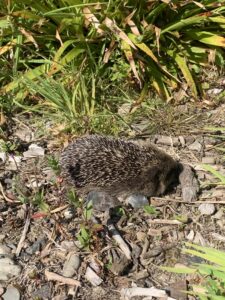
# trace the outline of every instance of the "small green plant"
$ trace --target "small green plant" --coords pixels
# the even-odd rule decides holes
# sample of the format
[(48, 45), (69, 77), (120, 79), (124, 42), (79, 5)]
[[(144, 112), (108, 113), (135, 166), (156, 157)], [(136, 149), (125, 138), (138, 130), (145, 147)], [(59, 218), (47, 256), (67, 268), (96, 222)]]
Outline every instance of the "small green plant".
[(163, 270), (175, 273), (184, 274), (194, 274), (193, 277), (196, 277), (197, 274), (201, 279), (201, 285), (192, 284), (192, 290), (188, 291), (188, 293), (198, 297), (202, 300), (225, 300), (225, 252), (215, 249), (207, 247), (204, 247), (190, 243), (186, 243), (186, 248), (184, 248), (182, 252), (186, 254), (193, 255), (206, 260), (206, 263), (193, 264), (189, 267), (175, 267), (177, 268), (169, 267), (162, 267)]
[(144, 205), (144, 211), (148, 214), (155, 215), (159, 214), (159, 213), (154, 206), (150, 205), (146, 205), (145, 207)]
[(213, 167), (209, 165), (203, 164), (203, 168), (208, 171), (218, 179), (220, 180), (215, 184), (218, 185), (225, 185), (225, 176), (220, 173), (213, 168)]
[(56, 175), (59, 175), (60, 171), (59, 161), (52, 155), (48, 155), (47, 158), (48, 164), (50, 168), (54, 171)]
[(44, 189), (42, 189), (38, 191), (34, 194), (32, 201), (33, 204), (37, 206), (38, 206), (39, 209), (44, 212), (49, 212), (49, 205), (45, 202), (44, 195)]
[(83, 203), (82, 199), (79, 198), (76, 192), (72, 187), (67, 193), (67, 198), (72, 205), (76, 208), (80, 208), (83, 207)]
[(83, 214), (86, 221), (90, 220), (92, 216), (93, 210), (93, 206), (92, 201), (90, 201), (85, 205)]
[(0, 147), (2, 151), (8, 154), (9, 154), (16, 151), (18, 147), (19, 146), (15, 143), (14, 142), (1, 140), (0, 143)]
[(88, 228), (83, 225), (81, 225), (79, 233), (77, 234), (77, 238), (83, 248), (89, 250), (91, 239), (91, 234), (89, 228)]

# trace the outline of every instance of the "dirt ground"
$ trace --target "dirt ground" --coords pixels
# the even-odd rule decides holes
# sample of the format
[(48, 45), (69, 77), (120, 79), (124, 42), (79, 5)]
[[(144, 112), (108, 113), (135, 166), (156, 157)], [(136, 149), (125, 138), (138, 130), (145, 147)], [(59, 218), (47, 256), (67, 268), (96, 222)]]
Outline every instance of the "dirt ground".
[[(183, 116), (179, 121), (179, 130), (175, 128), (176, 134), (165, 134), (166, 127), (159, 134), (150, 136), (144, 131), (139, 133), (139, 138), (147, 138), (176, 158), (191, 165), (195, 169), (201, 188), (198, 200), (190, 203), (183, 201), (180, 187), (175, 188), (161, 198), (150, 198), (150, 204), (155, 207), (150, 214), (143, 209), (134, 209), (127, 206), (116, 213), (115, 226), (131, 252), (130, 258), (119, 248), (107, 226), (99, 224), (92, 218), (88, 219), (84, 217), (84, 209), (81, 203), (71, 196), (70, 199), (64, 195), (64, 187), (57, 169), (57, 158), (63, 146), (68, 142), (64, 136), (56, 135), (50, 124), (45, 124), (48, 129), (48, 135), (42, 133), (38, 125), (22, 117), (15, 118), (8, 130), (5, 146), (1, 149), (0, 180), (0, 268), (3, 272), (3, 257), (8, 259), (9, 271), (6, 267), (8, 261), (4, 260), (4, 268), (7, 278), (0, 280), (0, 299), (52, 299), (56, 300), (73, 299), (129, 299), (121, 295), (121, 290), (132, 287), (158, 288), (166, 291), (174, 299), (186, 299), (186, 295), (179, 292), (180, 289), (185, 290), (189, 282), (197, 279), (162, 271), (159, 266), (189, 265), (200, 260), (180, 253), (185, 242), (190, 242), (225, 250), (225, 220), (224, 216), (225, 186), (220, 184), (219, 179), (204, 169), (203, 164), (210, 165), (225, 177), (225, 155), (221, 148), (225, 149), (225, 104), (214, 109), (190, 109), (185, 106), (180, 106)], [(10, 287), (14, 289), (15, 296), (4, 296), (10, 292)], [(131, 299), (143, 299), (143, 297), (134, 297)]]

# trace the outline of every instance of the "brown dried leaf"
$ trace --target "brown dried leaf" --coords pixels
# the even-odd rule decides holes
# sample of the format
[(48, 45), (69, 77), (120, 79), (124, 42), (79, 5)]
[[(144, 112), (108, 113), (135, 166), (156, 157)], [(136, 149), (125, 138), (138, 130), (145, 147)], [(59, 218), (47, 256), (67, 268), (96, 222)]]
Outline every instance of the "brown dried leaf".
[(39, 49), (37, 48), (39, 48), (37, 43), (34, 38), (31, 32), (29, 32), (23, 28), (21, 27), (20, 26), (19, 30), (28, 40), (29, 41), (34, 44), (35, 48)]
[(112, 53), (115, 48), (116, 44), (115, 40), (111, 40), (109, 47), (106, 51), (104, 55), (103, 60), (104, 63), (108, 63), (109, 57), (110, 57)]
[(112, 20), (107, 17), (106, 18), (104, 21), (104, 24), (117, 36), (123, 40), (128, 44), (134, 49), (136, 49), (136, 47), (126, 34), (127, 33), (125, 33), (116, 25), (115, 21)]
[(63, 46), (63, 43), (59, 33), (58, 29), (56, 29), (56, 39), (59, 40), (61, 46)]
[(84, 7), (83, 10), (84, 15), (86, 22), (85, 26), (86, 25), (92, 24), (100, 35), (104, 34), (104, 31), (100, 28), (98, 27), (101, 25), (99, 21), (93, 13), (92, 13), (88, 7)]

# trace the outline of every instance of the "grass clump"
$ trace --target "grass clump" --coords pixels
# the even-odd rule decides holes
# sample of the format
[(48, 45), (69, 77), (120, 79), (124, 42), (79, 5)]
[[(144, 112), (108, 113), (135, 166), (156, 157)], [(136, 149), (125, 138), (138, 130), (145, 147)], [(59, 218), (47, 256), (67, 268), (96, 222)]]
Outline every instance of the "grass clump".
[[(105, 91), (112, 92), (111, 88), (119, 84), (122, 89), (133, 89), (147, 93), (152, 87), (164, 99), (168, 101), (173, 98), (173, 91), (189, 86), (189, 93), (193, 98), (204, 97), (204, 92), (199, 79), (202, 67), (208, 70), (213, 65), (220, 69), (224, 64), (224, 50), (225, 38), (222, 30), (225, 23), (225, 6), (224, 1), (203, 0), (199, 1), (168, 1), (168, 3), (159, 1), (101, 1), (97, 3), (77, 1), (49, 1), (45, 0), (38, 2), (27, 0), (23, 1), (13, 0), (3, 4), (0, 22), (0, 27), (2, 38), (0, 44), (0, 74), (1, 92), (3, 96), (11, 92), (14, 96), (9, 100), (16, 105), (27, 95), (26, 90), (21, 85), (21, 80), (25, 78), (33, 81), (44, 75), (58, 79), (69, 75), (73, 81), (75, 74), (79, 76), (80, 86), (83, 79), (81, 75), (86, 71), (93, 87), (93, 79), (98, 88), (104, 81)], [(85, 110), (93, 112), (94, 106), (93, 97), (88, 107), (84, 101)], [(62, 84), (67, 88), (68, 82)], [(81, 103), (84, 95), (81, 95)], [(9, 104), (3, 103), (4, 107)]]
[(225, 299), (225, 252), (219, 250), (201, 246), (189, 243), (186, 243), (186, 248), (183, 249), (183, 253), (195, 256), (201, 258), (206, 261), (198, 264), (194, 264), (189, 267), (174, 267), (176, 268), (163, 267), (164, 270), (171, 272), (182, 274), (194, 274), (194, 276), (200, 284), (199, 285), (193, 284), (193, 279), (191, 285), (192, 289), (188, 293), (197, 297), (202, 300), (210, 299), (211, 300), (221, 300)]

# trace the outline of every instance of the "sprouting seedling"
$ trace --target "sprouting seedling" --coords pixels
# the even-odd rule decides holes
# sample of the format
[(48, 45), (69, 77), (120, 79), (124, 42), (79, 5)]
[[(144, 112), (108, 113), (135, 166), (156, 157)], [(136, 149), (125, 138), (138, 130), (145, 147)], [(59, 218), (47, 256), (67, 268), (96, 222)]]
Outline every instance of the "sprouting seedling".
[(83, 248), (89, 249), (90, 242), (91, 238), (91, 235), (89, 229), (85, 227), (82, 225), (78, 234), (77, 233), (77, 238)]
[(50, 168), (54, 171), (56, 175), (59, 175), (60, 171), (59, 160), (58, 162), (57, 158), (52, 155), (48, 155), (47, 158), (48, 164)]

